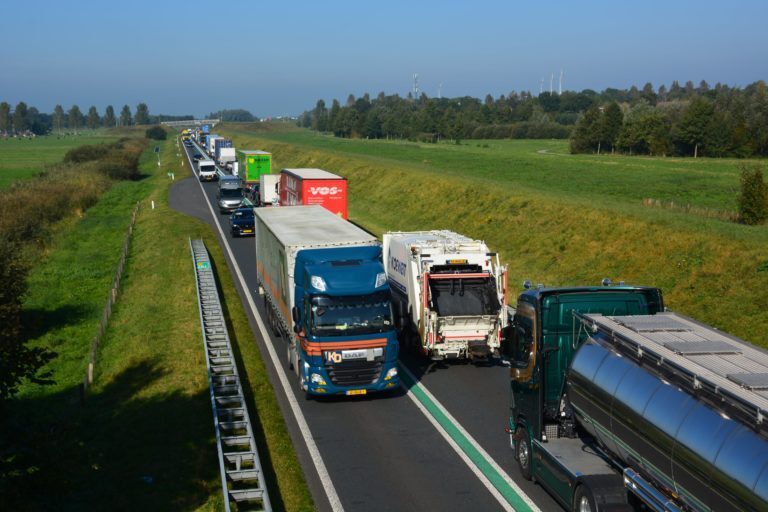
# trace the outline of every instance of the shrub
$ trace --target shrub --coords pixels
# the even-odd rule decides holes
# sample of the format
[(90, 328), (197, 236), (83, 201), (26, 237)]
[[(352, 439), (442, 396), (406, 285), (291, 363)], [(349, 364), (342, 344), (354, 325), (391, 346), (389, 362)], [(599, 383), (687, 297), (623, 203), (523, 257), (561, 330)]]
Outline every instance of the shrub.
[(167, 136), (167, 133), (165, 129), (158, 125), (150, 128), (145, 131), (145, 137), (150, 139), (159, 140), (166, 140)]
[(72, 149), (67, 152), (64, 157), (64, 163), (82, 163), (97, 160), (103, 158), (109, 151), (112, 145), (102, 144), (96, 145), (83, 145)]
[(756, 165), (751, 165), (743, 164), (739, 166), (741, 171), (740, 188), (740, 193), (738, 199), (738, 208), (740, 221), (745, 224), (752, 225), (763, 223), (768, 217), (768, 186), (764, 181), (762, 169)]

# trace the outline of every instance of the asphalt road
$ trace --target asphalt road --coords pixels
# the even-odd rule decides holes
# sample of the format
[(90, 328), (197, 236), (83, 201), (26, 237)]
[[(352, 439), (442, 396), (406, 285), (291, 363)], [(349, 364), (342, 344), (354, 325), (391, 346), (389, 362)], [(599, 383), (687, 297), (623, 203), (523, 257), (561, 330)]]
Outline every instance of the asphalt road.
[[(256, 314), (264, 318), (264, 304), (256, 289), (255, 246), (253, 238), (233, 238), (229, 232), (228, 216), (218, 213), (215, 201), (216, 183), (200, 183), (192, 174), (173, 185), (169, 198), (171, 208), (221, 226), (224, 238), (219, 241), (229, 245), (234, 261), (228, 261), (230, 272), (242, 274), (245, 288), (235, 279), (249, 315), (255, 340), (259, 345), (318, 510), (379, 511), (462, 511), (511, 510), (521, 503), (509, 495), (524, 494), (533, 506), (545, 511), (562, 509), (544, 490), (520, 477), (504, 427), (508, 424), (509, 369), (501, 364), (490, 366), (457, 363), (434, 365), (416, 356), (401, 355), (401, 373), (408, 369), (418, 383), (406, 386), (395, 394), (358, 397), (307, 399), (299, 392), (295, 375), (287, 369), (285, 341), (260, 327), (248, 304), (255, 304)], [(269, 356), (268, 343), (281, 359), (276, 367)], [(322, 461), (319, 468), (310, 445), (314, 445)], [(280, 379), (280, 373), (289, 381), (288, 394)], [(290, 402), (297, 404), (303, 420), (299, 419)], [(204, 201), (213, 204), (213, 212)]]

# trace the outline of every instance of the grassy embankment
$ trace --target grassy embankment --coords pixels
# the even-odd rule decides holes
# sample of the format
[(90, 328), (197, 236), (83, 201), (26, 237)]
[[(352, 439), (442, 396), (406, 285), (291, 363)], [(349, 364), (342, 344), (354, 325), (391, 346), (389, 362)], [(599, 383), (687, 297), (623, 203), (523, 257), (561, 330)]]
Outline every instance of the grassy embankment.
[(102, 130), (84, 132), (78, 135), (71, 135), (63, 136), (51, 135), (39, 137), (32, 139), (6, 139), (0, 138), (0, 188), (6, 187), (14, 181), (32, 177), (40, 172), (46, 165), (60, 162), (67, 151), (75, 147), (86, 144), (94, 144), (115, 141), (119, 136), (112, 131)]
[[(64, 510), (111, 508), (166, 510), (190, 509), (215, 510), (223, 508), (191, 260), (187, 237), (204, 238), (218, 272), (231, 335), (242, 364), (241, 369), (255, 429), (266, 441), (259, 445), (275, 510), (309, 510), (313, 506), (244, 313), (215, 238), (209, 226), (168, 209), (169, 169), (185, 174), (173, 140), (162, 144), (160, 173), (151, 149), (142, 156), (143, 181), (116, 183), (80, 220), (63, 223), (41, 262), (33, 269), (25, 310), (34, 344), (51, 347), (60, 354), (49, 366), (57, 383), (53, 386), (26, 385), (16, 400), (8, 404), (0, 421), (7, 445), (0, 449), (4, 502), (30, 508), (53, 508)], [(84, 376), (90, 339), (94, 335), (133, 207), (137, 199), (143, 200), (118, 302), (97, 359), (95, 383), (85, 407), (78, 405), (77, 386)]]
[(511, 296), (517, 293), (523, 278), (548, 285), (598, 284), (602, 277), (662, 287), (669, 307), (768, 348), (768, 230), (766, 226), (750, 227), (707, 217), (705, 212), (643, 207), (645, 197), (713, 210), (734, 211), (738, 180), (737, 160), (568, 155), (565, 141), (470, 141), (462, 145), (410, 143), (399, 141), (341, 140), (304, 131), (232, 125), (216, 128), (218, 132), (233, 137), (235, 147), (273, 151), (275, 167), (321, 167), (349, 178), (351, 218), (377, 233), (389, 230), (450, 229), (488, 241), (509, 266)]

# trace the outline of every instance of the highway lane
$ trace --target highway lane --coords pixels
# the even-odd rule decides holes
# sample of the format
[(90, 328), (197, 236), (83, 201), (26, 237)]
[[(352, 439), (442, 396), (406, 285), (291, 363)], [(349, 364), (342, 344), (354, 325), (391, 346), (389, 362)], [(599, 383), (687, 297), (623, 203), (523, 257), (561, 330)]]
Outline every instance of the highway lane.
[[(445, 510), (501, 510), (506, 502), (491, 493), (467, 464), (461, 460), (444, 436), (403, 391), (390, 396), (372, 396), (354, 399), (304, 400), (293, 377), (291, 391), (298, 401), (344, 510), (429, 510), (439, 508)], [(523, 480), (515, 467), (505, 428), (508, 414), (509, 369), (502, 365), (478, 366), (467, 364), (432, 365), (420, 358), (404, 354), (401, 362), (481, 446), (493, 461), (543, 510), (555, 510), (560, 507), (541, 488)], [(248, 290), (260, 314), (264, 314), (262, 298), (256, 293), (255, 251), (252, 238), (232, 238), (228, 231), (227, 216), (217, 214), (215, 218), (222, 226)], [(323, 485), (314, 469), (313, 462), (303, 443), (277, 382), (277, 369), (268, 364), (271, 379), (277, 392), (314, 497), (320, 508), (331, 508), (325, 499)], [(172, 190), (169, 200), (173, 207), (200, 217), (200, 197), (180, 185)], [(285, 368), (285, 341), (270, 335), (266, 342), (275, 346)], [(216, 183), (203, 183), (202, 187), (208, 200), (215, 204)], [(265, 339), (254, 329), (256, 339), (265, 354)]]

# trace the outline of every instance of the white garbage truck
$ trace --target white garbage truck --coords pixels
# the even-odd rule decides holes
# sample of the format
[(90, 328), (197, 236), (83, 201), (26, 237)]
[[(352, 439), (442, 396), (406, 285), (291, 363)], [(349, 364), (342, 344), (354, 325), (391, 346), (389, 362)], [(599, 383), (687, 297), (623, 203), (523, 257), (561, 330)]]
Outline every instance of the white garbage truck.
[(434, 360), (449, 359), (487, 359), (493, 356), (498, 356), (502, 331), (507, 323), (507, 303), (506, 299), (507, 277), (506, 268), (500, 264), (497, 254), (490, 251), (485, 243), (450, 231), (391, 232), (383, 234), (383, 257), (396, 311), (398, 326), (401, 332), (401, 344), (406, 348), (415, 348)]

